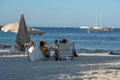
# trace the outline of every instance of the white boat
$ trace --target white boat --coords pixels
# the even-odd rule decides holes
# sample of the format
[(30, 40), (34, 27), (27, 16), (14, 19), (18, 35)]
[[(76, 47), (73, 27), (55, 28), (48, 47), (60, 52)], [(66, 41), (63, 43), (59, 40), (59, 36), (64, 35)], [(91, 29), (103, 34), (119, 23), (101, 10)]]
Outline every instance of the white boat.
[(94, 28), (93, 26), (93, 30), (100, 30), (107, 31), (111, 31), (113, 29), (110, 27), (105, 27), (101, 26), (101, 16), (100, 19), (100, 26), (97, 26), (97, 18), (96, 20), (96, 24)]
[(80, 26), (81, 29), (90, 29), (92, 27), (86, 26)]
[(113, 29), (110, 27), (93, 27), (93, 30), (100, 30), (107, 31), (111, 31)]

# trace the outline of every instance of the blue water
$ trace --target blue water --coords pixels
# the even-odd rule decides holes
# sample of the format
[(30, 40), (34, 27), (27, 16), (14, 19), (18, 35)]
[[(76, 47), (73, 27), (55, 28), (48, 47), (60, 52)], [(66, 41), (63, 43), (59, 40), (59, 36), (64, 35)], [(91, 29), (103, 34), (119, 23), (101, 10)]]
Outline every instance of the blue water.
[[(35, 43), (35, 45), (39, 45), (40, 40), (42, 39), (46, 39), (48, 44), (49, 45), (53, 43), (55, 39), (56, 39), (60, 40), (64, 38), (68, 39), (70, 41), (75, 43), (75, 47), (76, 51), (81, 52), (105, 52), (116, 51), (120, 51), (120, 29), (118, 28), (112, 30), (114, 31), (90, 31), (90, 33), (87, 32), (87, 30), (85, 30), (78, 28), (59, 28), (43, 27), (35, 27), (42, 30), (46, 32), (46, 34), (33, 36), (31, 34), (31, 41), (32, 39)], [(14, 33), (9, 32), (5, 33), (0, 31), (0, 44), (8, 45), (12, 45), (15, 44), (16, 34)]]

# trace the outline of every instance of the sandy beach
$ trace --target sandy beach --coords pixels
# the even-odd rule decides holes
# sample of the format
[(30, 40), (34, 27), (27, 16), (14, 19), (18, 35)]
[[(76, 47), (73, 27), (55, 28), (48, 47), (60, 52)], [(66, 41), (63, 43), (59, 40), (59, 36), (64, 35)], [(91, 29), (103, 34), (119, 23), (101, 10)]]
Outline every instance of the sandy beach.
[(120, 55), (110, 55), (107, 53), (94, 53), (96, 54), (79, 53), (79, 57), (78, 57), (73, 60), (53, 61), (55, 60), (44, 61), (34, 62), (28, 61), (28, 59), (26, 55), (24, 55), (8, 54), (8, 51), (10, 50), (0, 50), (0, 80), (120, 80)]

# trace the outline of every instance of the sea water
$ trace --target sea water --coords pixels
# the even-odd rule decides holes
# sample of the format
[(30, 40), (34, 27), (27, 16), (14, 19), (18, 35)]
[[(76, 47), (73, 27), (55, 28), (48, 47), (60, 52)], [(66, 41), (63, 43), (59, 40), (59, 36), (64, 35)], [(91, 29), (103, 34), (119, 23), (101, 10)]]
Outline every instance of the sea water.
[[(74, 42), (75, 44), (75, 50), (78, 52), (86, 52), (90, 53), (97, 52), (102, 52), (100, 53), (105, 52), (116, 51), (120, 51), (120, 29), (118, 28), (116, 28), (111, 31), (95, 31), (93, 30), (88, 33), (88, 31), (83, 29), (77, 28), (69, 28), (53, 27), (35, 27), (38, 29), (42, 30), (46, 32), (46, 34), (40, 35), (34, 35), (36, 36), (30, 35), (31, 40), (33, 40), (34, 41), (36, 46), (38, 46), (40, 41), (40, 40), (44, 39), (47, 40), (47, 43), (49, 46), (53, 44), (56, 39), (58, 40), (67, 39), (71, 42)], [(11, 45), (15, 44), (16, 36), (16, 34), (11, 32), (7, 32), (7, 33), (0, 31), (0, 44), (5, 45), (11, 46)]]

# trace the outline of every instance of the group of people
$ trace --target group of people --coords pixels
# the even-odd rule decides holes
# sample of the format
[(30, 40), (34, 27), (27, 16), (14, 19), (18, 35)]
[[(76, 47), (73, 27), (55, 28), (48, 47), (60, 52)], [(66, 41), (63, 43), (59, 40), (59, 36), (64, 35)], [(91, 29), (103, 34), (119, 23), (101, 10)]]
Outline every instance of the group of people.
[(25, 48), (26, 50), (25, 46), (26, 47), (31, 48), (29, 47), (34, 46), (34, 42), (32, 41), (28, 41), (30, 42), (24, 45), (20, 44), (18, 44), (18, 50), (25, 52)]
[[(49, 52), (49, 48), (47, 44), (47, 41), (45, 40), (41, 40), (40, 42), (40, 46), (39, 47), (41, 51), (45, 57), (50, 57)], [(66, 39), (63, 39), (59, 41), (57, 40), (55, 40), (53, 46), (49, 47), (52, 48), (55, 52), (55, 56), (57, 61), (59, 59), (58, 54), (58, 43), (68, 43), (70, 41)], [(73, 51), (74, 53), (73, 54), (75, 57), (79, 57), (78, 56), (75, 50)]]
[[(39, 44), (39, 48), (43, 55), (45, 57), (49, 58), (50, 56), (49, 50), (51, 47), (53, 51), (54, 49), (54, 52), (56, 60), (58, 60), (59, 59), (58, 54), (58, 43), (68, 43), (70, 41), (66, 39), (63, 39), (59, 41), (57, 40), (55, 40), (53, 46), (49, 47), (47, 44), (47, 41), (45, 40), (41, 40)], [(30, 52), (31, 53), (35, 46), (34, 47), (34, 42), (32, 41), (31, 40), (28, 44), (28, 52)], [(79, 55), (77, 55), (75, 50), (72, 52), (74, 52), (74, 56), (77, 57)], [(24, 50), (25, 48), (24, 49), (22, 45), (21, 50)]]

